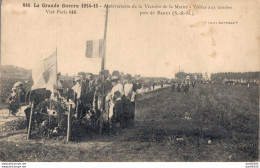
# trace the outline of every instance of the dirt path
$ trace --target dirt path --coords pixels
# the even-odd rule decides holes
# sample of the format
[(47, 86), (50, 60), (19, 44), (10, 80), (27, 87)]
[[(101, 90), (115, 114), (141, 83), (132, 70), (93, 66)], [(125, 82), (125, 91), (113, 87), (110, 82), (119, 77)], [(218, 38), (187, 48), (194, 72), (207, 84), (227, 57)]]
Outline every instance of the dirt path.
[[(14, 116), (11, 114), (9, 115), (9, 110), (7, 109), (1, 109), (0, 112), (0, 125), (1, 127), (4, 123), (9, 122), (15, 120), (19, 118), (25, 117), (25, 113), (23, 112), (25, 108), (26, 107), (22, 107), (20, 110), (20, 111), (17, 112), (18, 116)], [(3, 118), (6, 117), (8, 116), (9, 116), (9, 117), (7, 118)]]

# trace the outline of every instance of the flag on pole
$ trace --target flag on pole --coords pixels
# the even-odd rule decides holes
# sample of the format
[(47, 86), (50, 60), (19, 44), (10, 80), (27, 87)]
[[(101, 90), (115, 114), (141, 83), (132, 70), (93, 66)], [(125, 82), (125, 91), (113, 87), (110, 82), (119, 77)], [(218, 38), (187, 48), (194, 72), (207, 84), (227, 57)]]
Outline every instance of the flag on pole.
[(35, 68), (32, 70), (32, 76), (34, 84), (33, 85), (31, 90), (39, 89), (41, 88), (45, 88), (48, 90), (54, 91), (52, 90), (55, 88), (57, 88), (57, 57), (57, 52), (55, 51), (54, 53), (47, 58), (40, 62), (40, 65), (39, 65)]
[(105, 56), (105, 50), (106, 44), (105, 39), (100, 39), (98, 40), (88, 40), (86, 43), (86, 52), (85, 54), (87, 58), (104, 58)]

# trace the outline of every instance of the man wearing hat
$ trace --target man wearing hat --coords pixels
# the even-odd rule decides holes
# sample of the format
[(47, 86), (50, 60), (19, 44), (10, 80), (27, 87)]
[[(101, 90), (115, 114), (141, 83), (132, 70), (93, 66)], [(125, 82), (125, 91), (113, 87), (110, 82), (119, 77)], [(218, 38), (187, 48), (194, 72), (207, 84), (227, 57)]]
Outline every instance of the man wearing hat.
[(113, 86), (111, 92), (113, 97), (114, 95), (113, 94), (117, 91), (119, 91), (121, 95), (124, 95), (124, 91), (123, 86), (119, 81), (121, 79), (117, 76), (112, 76), (111, 81), (111, 82)]
[(81, 91), (80, 102), (81, 102), (79, 107), (81, 107), (80, 110), (81, 108), (80, 118), (82, 118), (86, 115), (87, 111), (90, 109), (89, 105), (90, 107), (92, 103), (92, 99), (91, 101), (88, 96), (89, 96), (90, 89), (89, 86), (89, 79), (87, 79), (85, 73), (82, 73), (81, 76), (81, 83), (80, 81), (81, 87)]
[(129, 74), (126, 76), (127, 82), (124, 86), (124, 91), (126, 99), (126, 103), (125, 104), (127, 107), (124, 109), (128, 109), (130, 110), (125, 110), (131, 113), (126, 115), (130, 118), (127, 118), (127, 122), (125, 123), (129, 123), (132, 127), (134, 123), (135, 109), (135, 104), (137, 88), (137, 83), (136, 85), (133, 81), (132, 83), (132, 76)]
[(74, 92), (74, 96), (75, 100), (80, 99), (81, 95), (81, 83), (80, 85), (81, 78), (78, 76), (76, 76), (74, 80), (75, 82), (75, 84), (72, 88), (72, 89)]
[(19, 81), (20, 82), (16, 82), (14, 85), (12, 90), (15, 89), (16, 91), (17, 96), (19, 105), (20, 105), (21, 101), (24, 96), (24, 94), (23, 83)]
[(13, 87), (12, 90), (12, 92), (10, 96), (8, 97), (7, 102), (9, 105), (9, 110), (10, 110), (12, 115), (15, 115), (19, 108), (19, 96), (17, 90), (17, 88)]
[(86, 97), (88, 89), (87, 83), (84, 75), (79, 76), (75, 77), (75, 81), (76, 83), (72, 88), (73, 92), (74, 90), (74, 95), (76, 106), (76, 112), (77, 118), (81, 118), (84, 117), (84, 113), (85, 115), (87, 110), (86, 107)]
[(96, 84), (94, 76), (92, 73), (89, 73), (88, 76), (88, 91), (86, 97), (87, 101), (86, 99), (89, 108), (93, 107), (92, 106), (93, 101), (94, 99), (94, 95), (96, 88)]
[(80, 100), (81, 94), (81, 83), (80, 85), (81, 78), (78, 76), (77, 75), (74, 79), (75, 84), (71, 89), (73, 92), (73, 96), (72, 100), (73, 100), (76, 106), (75, 107), (76, 115), (79, 116), (79, 114), (78, 105)]
[(132, 79), (131, 75), (127, 74), (129, 75), (126, 75), (126, 80), (127, 80), (125, 84), (124, 85), (124, 89), (125, 97), (129, 99), (130, 101), (133, 93), (133, 86)]

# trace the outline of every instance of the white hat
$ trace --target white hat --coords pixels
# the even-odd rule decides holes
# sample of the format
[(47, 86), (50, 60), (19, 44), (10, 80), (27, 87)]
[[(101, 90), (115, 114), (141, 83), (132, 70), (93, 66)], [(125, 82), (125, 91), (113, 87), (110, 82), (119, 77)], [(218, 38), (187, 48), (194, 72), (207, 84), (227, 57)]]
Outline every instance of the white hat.
[(80, 81), (82, 79), (78, 76), (76, 76), (75, 79), (75, 81)]
[(23, 83), (19, 81), (20, 82), (16, 82), (13, 87), (17, 87), (23, 85)]
[(115, 81), (119, 80), (119, 77), (117, 76), (112, 76), (111, 79), (111, 81)]

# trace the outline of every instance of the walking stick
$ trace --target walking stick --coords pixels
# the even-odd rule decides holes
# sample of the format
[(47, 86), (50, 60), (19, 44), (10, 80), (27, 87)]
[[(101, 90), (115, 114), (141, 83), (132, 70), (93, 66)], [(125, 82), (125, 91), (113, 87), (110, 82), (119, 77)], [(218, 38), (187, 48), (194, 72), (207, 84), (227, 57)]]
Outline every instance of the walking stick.
[(30, 113), (30, 117), (28, 129), (27, 139), (30, 139), (31, 135), (31, 127), (32, 123), (33, 113), (34, 104), (32, 101)]

